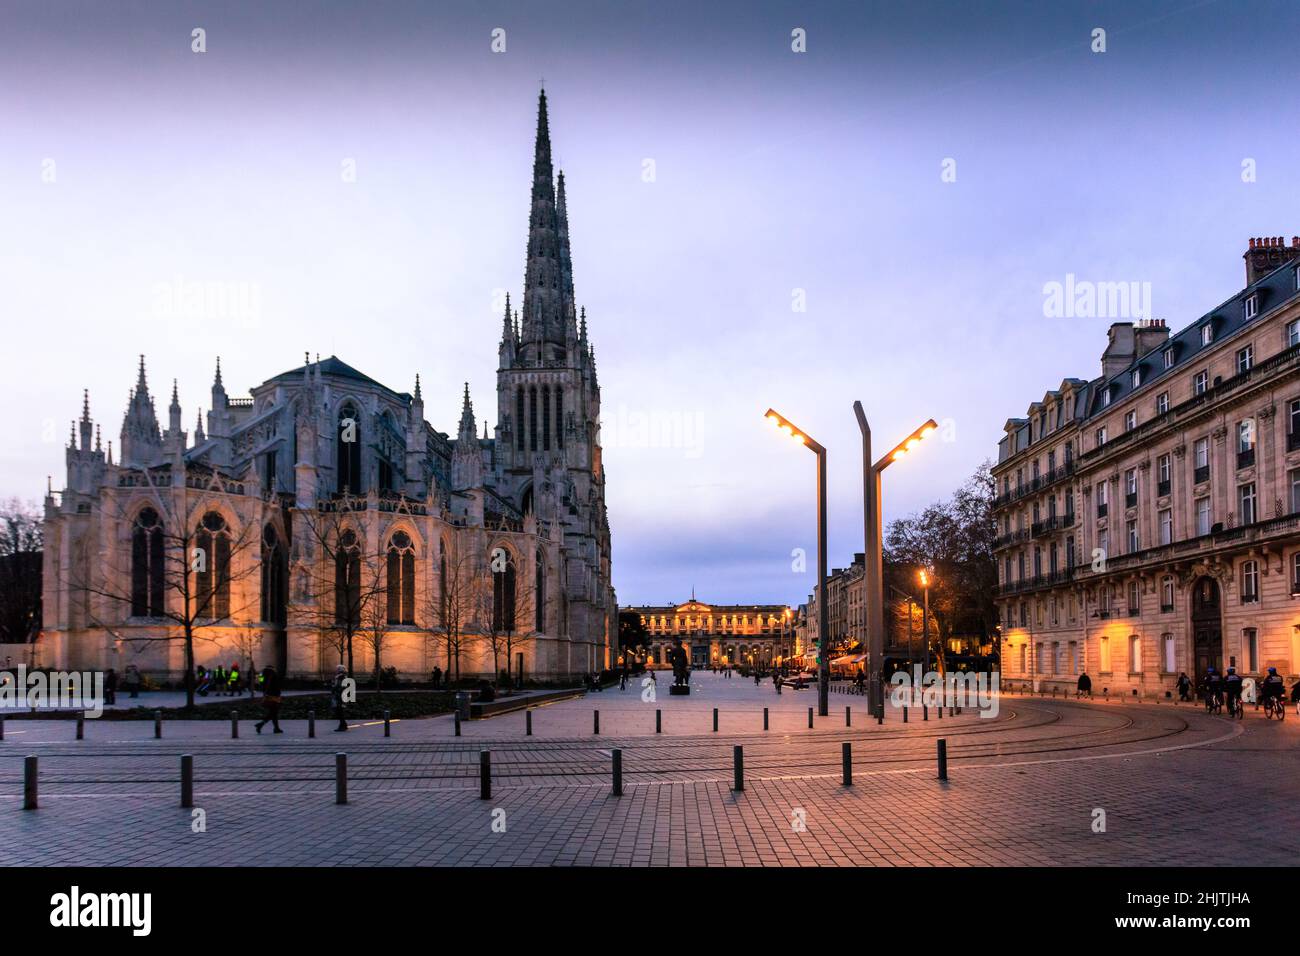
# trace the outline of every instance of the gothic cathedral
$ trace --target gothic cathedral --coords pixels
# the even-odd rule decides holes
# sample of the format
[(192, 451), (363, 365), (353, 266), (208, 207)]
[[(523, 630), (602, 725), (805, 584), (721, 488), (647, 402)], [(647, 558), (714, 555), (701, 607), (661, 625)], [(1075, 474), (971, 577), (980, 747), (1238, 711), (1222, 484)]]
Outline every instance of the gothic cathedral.
[(564, 176), (553, 177), (545, 91), (539, 97), (524, 291), (516, 311), (505, 301), (499, 349), (496, 437), (479, 431), (467, 386), (454, 438), (426, 423), (418, 374), (412, 393), (394, 391), (331, 355), (265, 380), (247, 399), (226, 396), (218, 359), (209, 412), (186, 433), (174, 384), (166, 428), (161, 428), (142, 357), (121, 430), (117, 461), (90, 415), (88, 395), (68, 447), (66, 488), (47, 493), (43, 628), (37, 651), (39, 663), (62, 669), (136, 668), (157, 681), (176, 681), (195, 666), (275, 664), (290, 677), (316, 679), (342, 662), (359, 676), (393, 667), (400, 678), (425, 680), (435, 666), (463, 677), (507, 673), (525, 680), (562, 681), (610, 666), (617, 634), (617, 606), (610, 576), (611, 547), (599, 437), (600, 394), (585, 312), (575, 306)]

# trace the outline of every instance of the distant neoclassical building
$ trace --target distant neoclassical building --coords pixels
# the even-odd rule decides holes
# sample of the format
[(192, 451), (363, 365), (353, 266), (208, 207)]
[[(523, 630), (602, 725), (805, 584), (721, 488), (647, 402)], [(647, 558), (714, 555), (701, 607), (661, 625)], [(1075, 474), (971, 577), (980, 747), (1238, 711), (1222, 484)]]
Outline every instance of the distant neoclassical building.
[(448, 664), (448, 632), (459, 636), (461, 673), (488, 673), (521, 663), (526, 677), (557, 678), (608, 666), (617, 621), (598, 423), (601, 405), (593, 348), (574, 296), (563, 172), (553, 180), (545, 93), (540, 96), (522, 309), (512, 312), (507, 299), (500, 331), (495, 435), (479, 431), (467, 388), (454, 437), (427, 423), (418, 375), (412, 393), (393, 390), (331, 355), (269, 378), (242, 399), (226, 395), (218, 360), (209, 413), (187, 434), (175, 390), (161, 426), (142, 360), (121, 429), (117, 460), (91, 417), (88, 396), (67, 451), (67, 485), (45, 500), (44, 622), (38, 656), (46, 664), (79, 668), (139, 666), (143, 672), (174, 679), (186, 669), (183, 633), (192, 630), (195, 663), (212, 665), (237, 659), (276, 664), (293, 676), (319, 676), (350, 655), (358, 673), (373, 667), (374, 655), (411, 677)]
[(637, 613), (648, 633), (649, 655), (651, 662), (658, 665), (668, 665), (667, 654), (677, 639), (681, 640), (693, 667), (764, 664), (787, 660), (794, 654), (795, 630), (792, 610), (786, 605), (716, 605), (697, 601), (693, 595), (689, 601), (677, 605), (628, 607), (622, 610)]

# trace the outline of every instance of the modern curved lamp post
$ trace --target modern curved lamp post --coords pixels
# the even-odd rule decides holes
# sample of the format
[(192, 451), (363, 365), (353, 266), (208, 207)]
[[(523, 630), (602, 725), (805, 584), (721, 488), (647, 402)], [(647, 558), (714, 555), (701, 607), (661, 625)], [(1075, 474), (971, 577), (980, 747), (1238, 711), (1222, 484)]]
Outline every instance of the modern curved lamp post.
[(817, 502), (818, 522), (817, 539), (818, 561), (817, 591), (818, 667), (818, 712), (820, 716), (829, 716), (829, 662), (828, 613), (826, 597), (827, 557), (826, 449), (783, 416), (769, 408), (764, 416), (781, 431), (816, 454), (817, 458)]
[(884, 615), (883, 582), (881, 472), (892, 463), (902, 459), (918, 444), (937, 430), (937, 422), (929, 419), (878, 461), (872, 462), (871, 431), (860, 401), (855, 401), (853, 407), (862, 434), (863, 452), (865, 567), (868, 661), (870, 679), (869, 688), (869, 705), (874, 716), (883, 717), (883, 683)]

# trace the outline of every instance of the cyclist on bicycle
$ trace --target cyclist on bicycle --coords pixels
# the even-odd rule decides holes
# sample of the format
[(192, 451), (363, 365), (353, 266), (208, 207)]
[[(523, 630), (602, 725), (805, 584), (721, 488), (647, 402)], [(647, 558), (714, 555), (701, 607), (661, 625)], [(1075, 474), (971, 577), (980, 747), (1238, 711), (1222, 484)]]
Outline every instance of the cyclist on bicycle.
[(1236, 673), (1235, 667), (1229, 667), (1223, 683), (1229, 714), (1236, 714), (1241, 705), (1242, 687), (1242, 677)]
[(1208, 667), (1204, 682), (1204, 687), (1207, 709), (1212, 708), (1214, 704), (1221, 703), (1223, 685), (1222, 678), (1213, 667)]
[(1266, 674), (1260, 682), (1259, 700), (1262, 705), (1270, 698), (1275, 697), (1280, 700), (1284, 695), (1285, 689), (1283, 678), (1277, 673), (1276, 667), (1269, 667)]

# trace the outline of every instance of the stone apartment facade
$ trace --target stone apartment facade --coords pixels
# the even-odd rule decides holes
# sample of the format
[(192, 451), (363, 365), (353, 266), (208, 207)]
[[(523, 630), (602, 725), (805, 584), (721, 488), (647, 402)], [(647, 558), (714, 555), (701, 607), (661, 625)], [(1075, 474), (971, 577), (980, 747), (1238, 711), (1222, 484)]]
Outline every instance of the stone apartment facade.
[(1099, 378), (1067, 378), (1030, 405), (1024, 417), (1007, 420), (993, 473), (997, 483), (995, 511), (1004, 680), (1070, 688), (1085, 669), (1097, 694), (1163, 696), (1173, 691), (1180, 672), (1196, 681), (1211, 666), (1257, 676), (1271, 665), (1293, 679), (1300, 667), (1300, 238), (1250, 239), (1245, 288), (1175, 334), (1161, 320), (1111, 325)]
[(667, 666), (667, 655), (676, 640), (681, 640), (693, 667), (763, 665), (786, 660), (794, 653), (795, 623), (793, 610), (786, 605), (722, 605), (705, 603), (693, 597), (678, 605), (629, 607), (622, 610), (638, 613), (649, 635), (649, 662), (654, 666)]

